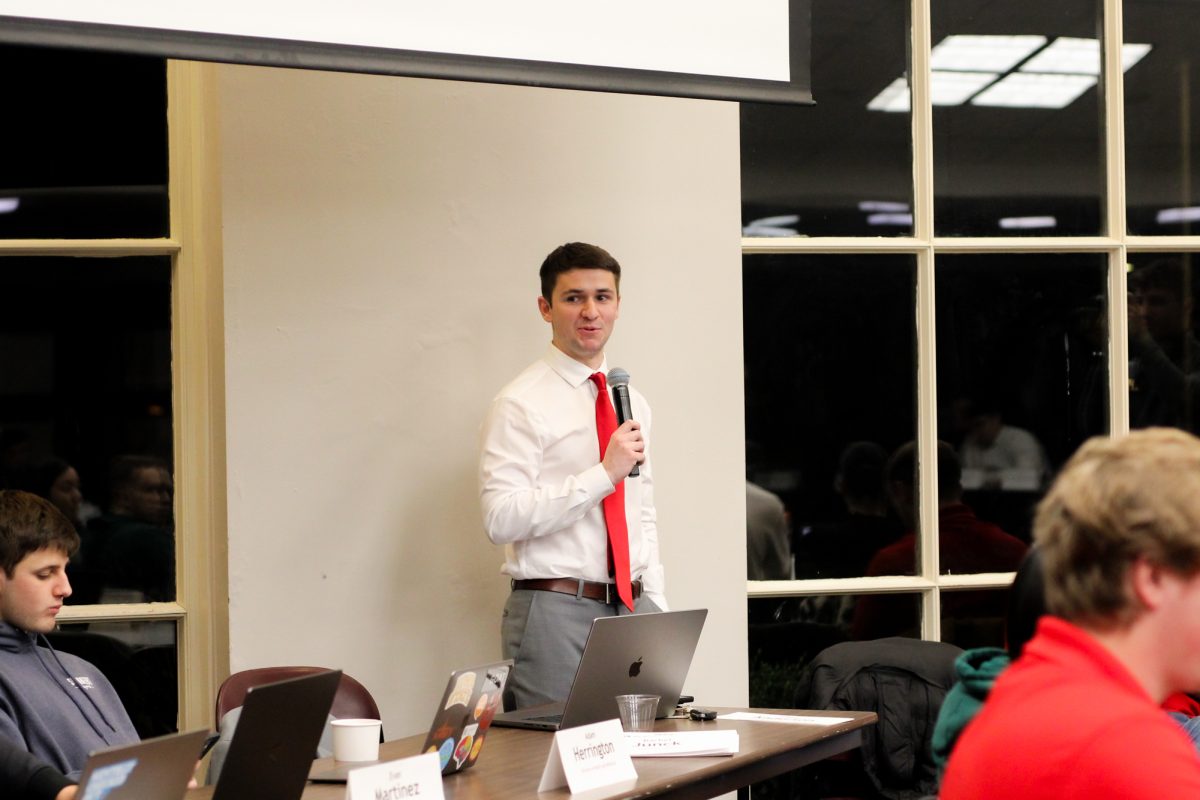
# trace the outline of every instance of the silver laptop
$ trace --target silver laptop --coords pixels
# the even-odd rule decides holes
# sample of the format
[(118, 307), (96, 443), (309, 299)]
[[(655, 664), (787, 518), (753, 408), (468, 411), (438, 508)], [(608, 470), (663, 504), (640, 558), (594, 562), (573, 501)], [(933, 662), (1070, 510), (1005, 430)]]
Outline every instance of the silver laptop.
[(697, 609), (599, 618), (594, 620), (566, 702), (541, 705), (498, 714), (493, 722), (495, 726), (556, 730), (612, 719), (618, 716), (614, 697), (621, 694), (652, 694), (661, 696), (657, 716), (663, 718), (673, 713), (690, 666), (708, 610)]
[(91, 753), (82, 772), (76, 796), (80, 800), (179, 800), (184, 797), (189, 781), (192, 777), (208, 732), (202, 729), (189, 732), (162, 736), (129, 745), (108, 748)]

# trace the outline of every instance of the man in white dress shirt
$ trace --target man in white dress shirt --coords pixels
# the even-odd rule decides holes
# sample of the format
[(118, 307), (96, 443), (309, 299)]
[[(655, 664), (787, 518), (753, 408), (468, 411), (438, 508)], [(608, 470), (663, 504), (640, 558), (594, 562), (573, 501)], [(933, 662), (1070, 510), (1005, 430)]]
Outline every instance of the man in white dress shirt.
[[(542, 295), (536, 300), (543, 319), (552, 326), (552, 340), (545, 354), (498, 392), (482, 425), (479, 479), (484, 528), (493, 543), (505, 545), (506, 559), (502, 572), (511, 577), (513, 590), (504, 610), (501, 633), (504, 656), (515, 661), (505, 704), (510, 709), (563, 700), (568, 693), (593, 618), (665, 610), (663, 569), (660, 563), (649, 454), (651, 412), (643, 396), (631, 386), (632, 419), (617, 427), (601, 460), (596, 421), (597, 385), (590, 376), (608, 371), (604, 350), (619, 314), (620, 264), (601, 247), (569, 242), (548, 255), (540, 270)], [(634, 605), (631, 610), (618, 598), (609, 564), (608, 531), (601, 503), (623, 480)], [(640, 476), (628, 477), (635, 464)]]

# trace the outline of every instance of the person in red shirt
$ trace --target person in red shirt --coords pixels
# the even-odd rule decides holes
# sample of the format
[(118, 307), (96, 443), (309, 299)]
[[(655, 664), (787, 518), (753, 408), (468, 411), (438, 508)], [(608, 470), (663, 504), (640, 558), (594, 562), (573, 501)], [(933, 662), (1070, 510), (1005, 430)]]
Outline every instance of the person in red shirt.
[[(939, 548), (939, 564), (942, 575), (1016, 571), (1026, 553), (1028, 545), (992, 523), (978, 518), (970, 507), (963, 502), (962, 469), (957, 454), (947, 442), (939, 441), (937, 451)], [(885, 472), (889, 497), (900, 519), (907, 527), (907, 533), (895, 542), (879, 550), (870, 560), (865, 574), (869, 576), (917, 574), (917, 470), (915, 441), (902, 446), (889, 458)], [(851, 625), (851, 638), (860, 640), (896, 636), (918, 636), (919, 601), (916, 596), (866, 595), (857, 600)], [(1002, 590), (991, 591), (949, 592), (942, 595), (944, 626), (973, 621), (980, 623), (993, 622), (999, 631), (1007, 610), (1007, 593)]]
[(965, 729), (948, 762), (939, 797), (943, 800), (1129, 798), (1200, 797), (1200, 760), (1185, 734), (1159, 707), (1171, 693), (1200, 689), (1200, 439), (1174, 429), (1148, 429), (1117, 438), (1089, 439), (1068, 462), (1037, 510), (1033, 532), (1044, 562), (1047, 615), (1019, 659), (1000, 676), (982, 710)]

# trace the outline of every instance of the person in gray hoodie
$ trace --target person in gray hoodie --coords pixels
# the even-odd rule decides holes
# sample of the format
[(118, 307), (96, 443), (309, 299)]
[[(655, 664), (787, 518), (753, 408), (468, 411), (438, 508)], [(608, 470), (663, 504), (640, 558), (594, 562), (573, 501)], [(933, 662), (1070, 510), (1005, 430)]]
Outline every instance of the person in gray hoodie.
[(110, 682), (96, 667), (81, 658), (53, 650), (43, 635), (55, 629), (58, 614), (71, 589), (65, 570), (69, 558), (79, 546), (78, 534), (64, 515), (49, 502), (33, 494), (12, 490), (0, 491), (0, 738), (8, 739), (71, 778), (78, 778), (91, 750), (133, 743), (140, 738)]

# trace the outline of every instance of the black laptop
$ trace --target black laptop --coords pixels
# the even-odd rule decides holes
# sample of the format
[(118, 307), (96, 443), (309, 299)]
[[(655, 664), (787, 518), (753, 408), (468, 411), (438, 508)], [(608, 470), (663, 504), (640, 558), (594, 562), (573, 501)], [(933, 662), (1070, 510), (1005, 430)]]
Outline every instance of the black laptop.
[(212, 796), (214, 800), (297, 800), (301, 797), (342, 674), (340, 670), (332, 670), (254, 687), (248, 690), (237, 725)]
[(656, 717), (663, 718), (674, 712), (707, 615), (707, 609), (697, 609), (599, 618), (594, 620), (566, 702), (540, 705), (498, 714), (493, 721), (494, 726), (538, 729), (551, 731), (612, 719), (618, 716), (615, 696), (623, 694), (653, 694), (661, 697)]

